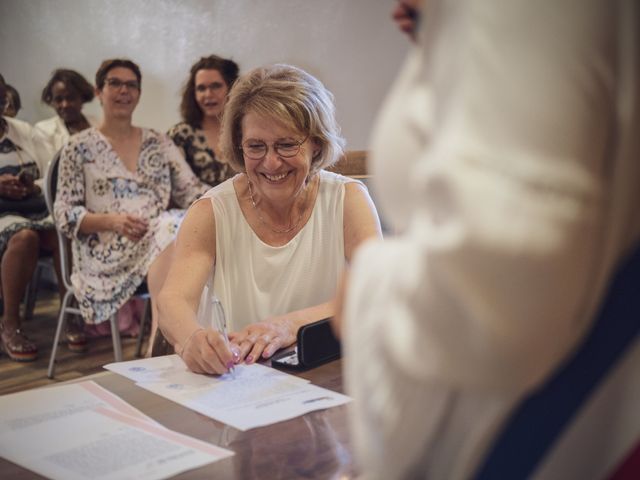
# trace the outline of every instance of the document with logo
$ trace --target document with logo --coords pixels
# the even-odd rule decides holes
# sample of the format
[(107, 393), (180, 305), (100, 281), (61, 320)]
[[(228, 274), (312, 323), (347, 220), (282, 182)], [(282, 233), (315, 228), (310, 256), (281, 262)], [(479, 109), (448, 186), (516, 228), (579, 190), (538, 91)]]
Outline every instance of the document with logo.
[(165, 478), (231, 456), (233, 452), (166, 429), (92, 381), (39, 389), (0, 397), (0, 456), (48, 478), (70, 480), (92, 478), (116, 479), (131, 478), (152, 480)]
[(243, 431), (253, 428), (267, 425), (297, 417), (311, 411), (328, 408), (348, 403), (351, 399), (344, 395), (313, 385), (306, 380), (260, 364), (236, 365), (234, 372), (218, 376), (194, 374), (188, 371), (186, 366), (176, 354), (165, 357), (161, 357), (108, 364), (105, 368), (128, 377), (136, 382), (140, 387), (164, 397), (207, 416)]

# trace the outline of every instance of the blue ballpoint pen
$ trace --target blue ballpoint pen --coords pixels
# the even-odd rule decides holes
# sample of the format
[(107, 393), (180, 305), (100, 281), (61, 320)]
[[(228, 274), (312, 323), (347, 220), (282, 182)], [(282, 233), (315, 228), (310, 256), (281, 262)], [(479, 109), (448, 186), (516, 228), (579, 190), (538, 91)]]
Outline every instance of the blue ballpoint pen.
[[(227, 348), (231, 351), (230, 343), (227, 332), (226, 323), (226, 318), (223, 307), (219, 300), (214, 295), (211, 300), (212, 304), (212, 312), (213, 320), (215, 323), (215, 327), (223, 336)], [(229, 374), (230, 372), (235, 379), (234, 373), (235, 369), (233, 365), (229, 369)]]

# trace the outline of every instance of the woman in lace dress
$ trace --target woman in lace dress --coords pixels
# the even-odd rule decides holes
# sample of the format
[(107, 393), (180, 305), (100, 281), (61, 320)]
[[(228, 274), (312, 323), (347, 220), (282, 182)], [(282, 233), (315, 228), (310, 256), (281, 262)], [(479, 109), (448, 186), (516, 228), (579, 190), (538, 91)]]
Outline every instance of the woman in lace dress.
[(152, 299), (164, 279), (164, 263), (171, 255), (171, 245), (184, 212), (180, 210), (167, 210), (170, 200), (183, 209), (207, 189), (189, 168), (179, 151), (167, 136), (150, 129), (132, 126), (132, 113), (140, 100), (141, 74), (138, 66), (129, 60), (113, 59), (104, 61), (96, 75), (97, 95), (103, 107), (103, 123), (97, 128), (90, 128), (74, 136), (62, 150), (54, 212), (59, 226), (73, 241), (73, 266), (72, 281), (84, 319), (89, 323), (98, 323), (108, 320), (133, 294), (146, 277)]

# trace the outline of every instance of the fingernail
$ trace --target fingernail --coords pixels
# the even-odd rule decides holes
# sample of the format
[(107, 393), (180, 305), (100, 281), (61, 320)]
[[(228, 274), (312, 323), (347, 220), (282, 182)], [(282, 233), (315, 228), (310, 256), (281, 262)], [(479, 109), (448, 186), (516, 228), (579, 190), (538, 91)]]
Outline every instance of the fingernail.
[(268, 358), (272, 355), (271, 350), (270, 348), (266, 348), (263, 352), (262, 357), (266, 359), (267, 358)]
[(232, 348), (231, 350), (234, 361), (237, 362), (240, 358), (240, 352), (239, 348)]
[(230, 362), (227, 362), (226, 366), (229, 371), (234, 366), (234, 362), (232, 361), (228, 361)]
[(250, 355), (246, 357), (245, 362), (248, 363), (252, 363), (253, 359), (254, 358)]

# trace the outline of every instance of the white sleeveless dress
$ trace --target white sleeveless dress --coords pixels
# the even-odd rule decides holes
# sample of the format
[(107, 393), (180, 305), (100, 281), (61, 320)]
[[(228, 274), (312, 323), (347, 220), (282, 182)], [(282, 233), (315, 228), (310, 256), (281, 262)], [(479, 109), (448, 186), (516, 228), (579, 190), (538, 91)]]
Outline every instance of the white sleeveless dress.
[[(228, 331), (238, 331), (250, 324), (263, 320), (269, 316), (278, 315), (323, 303), (334, 297), (338, 281), (345, 264), (343, 222), (344, 184), (357, 181), (331, 172), (321, 171), (319, 189), (311, 217), (297, 235), (285, 245), (276, 247), (265, 244), (248, 225), (241, 210), (233, 184), (233, 177), (208, 191), (202, 198), (210, 198), (214, 209), (216, 229), (216, 261), (210, 278), (203, 291), (197, 321), (204, 327), (211, 326), (210, 306), (214, 294), (220, 301), (225, 311)], [(213, 296), (209, 289), (213, 283)]]

